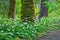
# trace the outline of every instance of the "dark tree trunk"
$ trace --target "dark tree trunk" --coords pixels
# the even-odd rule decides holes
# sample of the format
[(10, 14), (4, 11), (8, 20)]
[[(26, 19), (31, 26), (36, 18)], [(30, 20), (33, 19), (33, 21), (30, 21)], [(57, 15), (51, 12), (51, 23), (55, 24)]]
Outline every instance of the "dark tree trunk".
[(10, 18), (14, 19), (15, 15), (15, 0), (10, 0), (10, 4), (9, 9), (8, 17), (10, 20)]
[(21, 18), (23, 22), (29, 22), (29, 21), (33, 22), (34, 21), (34, 17), (35, 13), (34, 4), (33, 0), (22, 0), (22, 7), (21, 14)]
[(41, 4), (40, 8), (39, 19), (42, 17), (47, 17), (48, 15), (48, 6), (47, 8), (46, 3), (43, 3), (47, 0), (41, 0)]

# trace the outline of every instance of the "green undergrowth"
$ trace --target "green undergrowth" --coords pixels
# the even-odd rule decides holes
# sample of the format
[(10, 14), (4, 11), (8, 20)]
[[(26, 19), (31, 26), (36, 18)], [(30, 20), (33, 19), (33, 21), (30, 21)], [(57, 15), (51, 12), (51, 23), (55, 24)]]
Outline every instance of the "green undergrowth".
[[(36, 40), (36, 38), (38, 38), (38, 37), (43, 37), (44, 35), (47, 35), (48, 32), (52, 31), (52, 30), (60, 30), (60, 15), (59, 12), (58, 12), (59, 10), (55, 13), (53, 10), (51, 13), (49, 13), (48, 17), (43, 17), (43, 18), (41, 18), (40, 23), (31, 23), (31, 22), (27, 23), (27, 22), (23, 22), (23, 23), (20, 20), (19, 18), (15, 18), (14, 20), (10, 20), (6, 18), (6, 19), (4, 18), (5, 16), (3, 16), (1, 15), (1, 17), (0, 17), (0, 40)], [(56, 14), (56, 13), (58, 13)], [(1, 17), (2, 17), (2, 18)]]
[[(60, 20), (57, 19), (53, 19), (49, 17), (45, 17), (41, 19), (40, 23), (37, 23), (39, 24), (28, 22), (30, 23), (24, 22), (23, 23), (19, 20), (14, 20), (16, 19), (12, 20), (7, 19), (9, 20), (4, 19), (6, 20), (0, 19), (0, 40), (4, 40), (2, 39), (9, 40), (21, 40), (19, 39), (24, 40), (29, 40), (27, 39), (31, 40), (35, 40), (37, 37), (44, 37), (42, 36), (47, 35), (47, 32), (50, 32), (52, 30), (59, 30), (60, 26), (59, 28), (60, 24)], [(54, 22), (54, 20), (55, 20), (55, 21)]]

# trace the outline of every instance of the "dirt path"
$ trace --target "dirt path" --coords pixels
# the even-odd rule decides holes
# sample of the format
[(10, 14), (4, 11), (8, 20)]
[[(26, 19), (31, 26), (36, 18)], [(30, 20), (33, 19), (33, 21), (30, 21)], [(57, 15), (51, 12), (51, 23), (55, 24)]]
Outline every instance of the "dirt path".
[(52, 31), (48, 34), (47, 35), (47, 36), (42, 37), (44, 38), (39, 38), (36, 40), (60, 40), (60, 30), (56, 30), (58, 31)]

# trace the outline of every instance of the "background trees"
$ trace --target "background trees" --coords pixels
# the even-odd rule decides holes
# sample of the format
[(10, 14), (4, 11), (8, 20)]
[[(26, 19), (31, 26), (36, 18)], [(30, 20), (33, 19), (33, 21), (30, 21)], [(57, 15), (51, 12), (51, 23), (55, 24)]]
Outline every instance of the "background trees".
[[(47, 13), (48, 13), (48, 9), (45, 3), (44, 4), (42, 4), (43, 2), (46, 2), (44, 0), (42, 0), (41, 1), (39, 0), (37, 1), (37, 0), (34, 1), (34, 0), (31, 0), (31, 1), (28, 0), (28, 1), (25, 0), (25, 1), (21, 0), (21, 3), (22, 3), (22, 8), (20, 4), (20, 8), (21, 10), (18, 9), (19, 11), (21, 11), (20, 16), (21, 16), (21, 19), (22, 21), (34, 21), (35, 20), (34, 17), (36, 18), (35, 16), (38, 16), (35, 14), (35, 10), (37, 11), (37, 10), (35, 9), (36, 7), (35, 7), (36, 5), (40, 5), (40, 7), (38, 6), (39, 8), (36, 8), (39, 9), (40, 8), (41, 10), (40, 10), (40, 13), (39, 10), (38, 11), (39, 12), (39, 19), (41, 17), (49, 15)], [(18, 16), (18, 13), (17, 12), (19, 12), (17, 11), (18, 4), (16, 4), (17, 1), (15, 0), (12, 1), (12, 0), (9, 0), (10, 4), (9, 4), (9, 13), (8, 13), (8, 18), (14, 18), (15, 17), (15, 11), (17, 11), (16, 13), (17, 13)], [(41, 2), (41, 5), (40, 5), (40, 2)], [(45, 10), (45, 11), (42, 11)], [(37, 4), (35, 5), (35, 4)], [(16, 10), (15, 9), (16, 8)], [(35, 2), (36, 2), (36, 3)], [(28, 11), (28, 12), (27, 11)]]
[[(30, 18), (29, 16), (32, 16), (35, 15), (35, 16), (39, 16), (39, 18), (44, 16), (48, 16), (50, 12), (54, 11), (54, 10), (57, 10), (58, 11), (59, 8), (59, 0), (57, 1), (57, 0), (49, 0), (49, 1), (46, 0), (36, 0), (32, 3), (32, 2), (27, 1), (28, 2), (28, 5), (25, 5), (25, 4), (27, 4), (27, 3), (25, 3), (25, 1), (23, 2), (23, 0), (20, 0), (20, 1), (19, 0), (18, 1), (15, 0), (11, 2), (11, 0), (8, 1), (8, 0), (5, 1), (5, 0), (2, 1), (2, 0), (1, 0), (1, 2), (0, 2), (0, 10), (1, 10), (1, 12), (0, 13), (5, 15), (6, 13), (8, 13), (8, 16), (9, 18), (14, 18), (15, 15), (15, 11), (18, 11), (16, 12), (17, 15), (21, 16), (21, 19), (25, 19), (25, 17), (26, 17), (27, 20), (29, 19), (30, 20), (29, 18)], [(34, 11), (34, 13), (36, 13), (36, 14), (32, 14), (33, 12), (29, 10), (30, 12), (26, 12), (26, 14), (25, 14), (25, 12), (23, 13), (23, 11), (26, 11), (27, 8), (27, 11), (28, 11), (28, 8), (30, 8), (32, 10), (30, 7), (32, 6), (28, 7), (30, 5), (29, 3), (33, 4), (35, 6), (33, 7), (33, 11)], [(45, 2), (50, 2), (50, 3), (45, 3)], [(22, 8), (21, 8), (21, 4), (22, 4)], [(9, 13), (8, 13), (8, 9), (9, 9)], [(9, 4), (9, 1), (10, 1), (10, 4)], [(24, 5), (27, 7), (24, 7)], [(38, 5), (37, 8), (36, 5)], [(40, 9), (40, 12), (39, 12), (39, 9)], [(22, 16), (25, 16), (24, 18)], [(31, 18), (34, 19), (34, 17)], [(39, 5), (41, 6), (39, 7)], [(21, 9), (23, 10), (21, 11)], [(32, 13), (30, 13), (30, 12), (32, 12)], [(28, 14), (29, 16), (27, 16)], [(16, 4), (15, 1), (16, 1)], [(45, 5), (48, 4), (48, 5)], [(14, 8), (12, 9), (12, 8)], [(15, 9), (16, 8), (16, 10)], [(5, 10), (5, 9), (7, 9)], [(2, 10), (4, 10), (2, 11)], [(12, 10), (14, 10), (12, 11)], [(21, 1), (22, 1), (22, 2)], [(36, 2), (36, 3), (35, 2)], [(51, 2), (52, 2), (52, 3)], [(33, 3), (34, 3), (34, 4)], [(56, 6), (57, 5), (57, 6)], [(10, 7), (9, 7), (10, 6)], [(16, 6), (16, 7), (15, 7)], [(34, 7), (35, 7), (35, 8)], [(49, 7), (49, 8), (48, 8)], [(24, 10), (25, 9), (25, 10)], [(4, 12), (3, 12), (4, 11)], [(21, 11), (21, 12), (20, 11)], [(49, 13), (48, 13), (49, 12)], [(27, 15), (26, 15), (27, 14)], [(31, 14), (31, 15), (30, 15)], [(38, 14), (38, 15), (37, 15)], [(27, 17), (26, 17), (27, 16)], [(18, 18), (18, 17), (17, 17)], [(28, 17), (28, 18), (27, 18)], [(37, 17), (36, 18), (37, 18)]]

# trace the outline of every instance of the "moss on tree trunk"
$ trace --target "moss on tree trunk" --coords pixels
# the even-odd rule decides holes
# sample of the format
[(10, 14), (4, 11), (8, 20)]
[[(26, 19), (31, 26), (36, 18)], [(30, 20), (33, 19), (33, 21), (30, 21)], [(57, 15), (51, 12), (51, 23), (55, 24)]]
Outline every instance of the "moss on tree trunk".
[(35, 11), (34, 6), (34, 1), (32, 0), (22, 0), (22, 7), (21, 14), (21, 18), (23, 22), (29, 22), (29, 21), (33, 22), (34, 20)]

